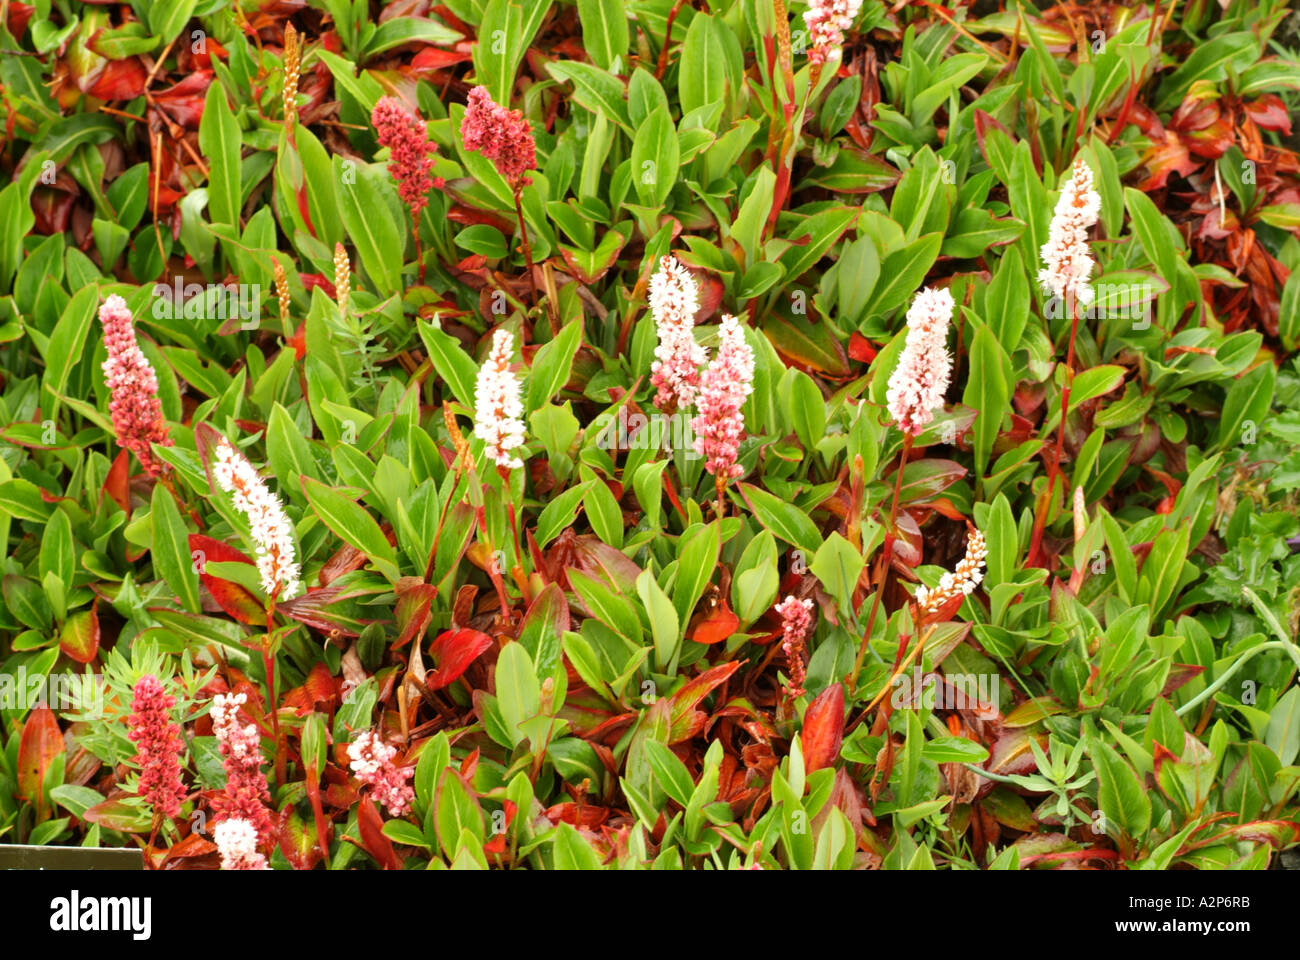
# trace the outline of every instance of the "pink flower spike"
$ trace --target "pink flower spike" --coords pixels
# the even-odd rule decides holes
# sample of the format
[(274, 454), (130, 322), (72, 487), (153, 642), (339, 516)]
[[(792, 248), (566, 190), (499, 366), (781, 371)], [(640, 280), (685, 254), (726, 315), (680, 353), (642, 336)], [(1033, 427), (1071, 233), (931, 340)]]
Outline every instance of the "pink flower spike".
[(887, 393), (888, 410), (904, 434), (917, 435), (933, 420), (934, 410), (942, 406), (951, 373), (951, 361), (946, 345), (954, 304), (951, 292), (927, 287), (917, 294), (907, 314), (908, 331), (904, 348), (898, 364), (889, 379)]
[(258, 831), (252, 823), (244, 819), (232, 818), (216, 824), (213, 831), (213, 837), (221, 857), (221, 869), (226, 870), (269, 870), (265, 855), (260, 852)]
[(862, 0), (811, 0), (808, 10), (802, 15), (810, 35), (809, 63), (820, 64), (841, 58), (845, 31), (851, 29), (861, 8)]
[(693, 403), (700, 380), (699, 368), (707, 361), (707, 351), (693, 338), (694, 318), (700, 307), (698, 286), (689, 272), (672, 255), (662, 257), (660, 268), (650, 278), (648, 300), (656, 326), (658, 341), (651, 369), (651, 383), (658, 390), (654, 402), (662, 410), (684, 409)]
[(152, 804), (157, 813), (169, 818), (177, 817), (186, 792), (181, 782), (180, 761), (182, 746), (180, 726), (171, 720), (170, 711), (176, 702), (174, 697), (166, 693), (160, 681), (154, 675), (145, 675), (136, 684), (133, 691), (132, 712), (127, 719), (129, 739), (136, 744), (137, 752), (133, 761), (142, 768), (136, 793)]
[(1100, 197), (1094, 186), (1094, 174), (1081, 157), (1076, 157), (1070, 179), (1062, 187), (1049, 230), (1049, 238), (1040, 251), (1044, 266), (1037, 278), (1045, 291), (1065, 300), (1074, 300), (1083, 305), (1089, 305), (1094, 299), (1094, 292), (1089, 281), (1094, 265), (1088, 245), (1088, 231), (1097, 221), (1101, 207)]
[(430, 177), (436, 155), (436, 146), (428, 137), (425, 122), (410, 112), (396, 97), (383, 97), (377, 102), (371, 117), (380, 145), (390, 149), (389, 171), (397, 183), (399, 195), (411, 212), (413, 220), (418, 220), (419, 213), (428, 203), (427, 195), (431, 189), (445, 185), (443, 179)]
[(525, 426), (521, 418), (523, 411), (520, 382), (510, 369), (513, 346), (513, 336), (508, 330), (499, 329), (495, 332), (490, 353), (477, 377), (475, 395), (475, 435), (485, 442), (487, 456), (502, 469), (514, 469), (522, 466), (522, 461), (512, 453), (525, 443)]
[(783, 641), (783, 651), (786, 656), (790, 682), (787, 692), (790, 697), (800, 697), (804, 692), (802, 685), (806, 675), (804, 656), (807, 638), (810, 633), (812, 604), (811, 599), (798, 600), (792, 594), (774, 608), (782, 619)]
[(494, 102), (486, 87), (480, 85), (471, 90), (461, 128), (462, 142), (467, 150), (480, 152), (484, 157), (492, 161), (498, 171), (515, 191), (532, 181), (526, 176), (528, 170), (536, 169), (536, 152), (529, 122), (524, 119), (521, 110), (510, 111)]
[(392, 761), (397, 752), (396, 748), (385, 744), (376, 732), (364, 730), (348, 747), (351, 771), (364, 783), (371, 786), (374, 799), (381, 803), (392, 817), (404, 817), (409, 813), (414, 796), (414, 790), (409, 781), (414, 771), (414, 767), (399, 767)]
[(211, 802), (218, 823), (235, 820), (247, 823), (255, 833), (259, 845), (265, 845), (273, 838), (275, 828), (272, 813), (266, 805), (270, 800), (269, 788), (261, 767), (263, 760), (260, 735), (255, 724), (240, 724), (238, 708), (247, 702), (246, 693), (232, 694), (219, 694), (214, 697), (210, 712), (227, 779), (223, 792)]
[(740, 443), (745, 434), (742, 407), (753, 389), (754, 355), (745, 338), (744, 329), (736, 317), (724, 314), (720, 330), (720, 341), (715, 357), (702, 376), (697, 402), (698, 415), (690, 423), (695, 435), (694, 450), (706, 458), (705, 469), (720, 480), (739, 478), (744, 469), (736, 462)]
[(173, 445), (162, 414), (155, 371), (138, 346), (131, 314), (122, 296), (109, 295), (97, 313), (103, 329), (103, 337), (108, 356), (102, 367), (110, 394), (110, 411), (119, 446), (134, 452), (143, 467), (152, 477), (159, 478), (170, 471), (170, 466), (154, 456), (150, 444)]

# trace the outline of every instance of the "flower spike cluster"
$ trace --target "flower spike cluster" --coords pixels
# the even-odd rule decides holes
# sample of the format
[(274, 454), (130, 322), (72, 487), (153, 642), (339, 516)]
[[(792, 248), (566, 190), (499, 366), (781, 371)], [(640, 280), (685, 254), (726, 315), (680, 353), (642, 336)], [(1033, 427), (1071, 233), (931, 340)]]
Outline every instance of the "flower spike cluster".
[(917, 588), (915, 599), (922, 615), (933, 614), (942, 608), (953, 597), (972, 594), (983, 578), (983, 568), (987, 552), (985, 538), (980, 530), (972, 528), (968, 535), (966, 554), (952, 573), (945, 572), (933, 592), (923, 585)]
[(256, 545), (256, 561), (263, 588), (269, 597), (284, 600), (294, 597), (300, 588), (300, 570), (295, 558), (296, 549), (293, 538), (293, 528), (278, 498), (269, 491), (265, 482), (252, 465), (223, 437), (217, 445), (213, 476), (219, 488), (232, 495), (235, 507), (248, 518), (252, 538)]
[(662, 410), (684, 409), (693, 403), (700, 382), (699, 369), (707, 360), (707, 352), (695, 339), (693, 333), (695, 316), (700, 307), (698, 286), (688, 270), (670, 254), (661, 259), (660, 269), (653, 274), (649, 283), (648, 301), (656, 326), (658, 341), (651, 369), (651, 381), (657, 392), (654, 402)]
[(806, 674), (804, 659), (805, 648), (811, 625), (812, 601), (807, 599), (800, 600), (791, 595), (774, 608), (782, 619), (783, 641), (782, 647), (786, 657), (790, 683), (787, 693), (792, 697), (801, 696), (804, 692), (802, 687)]
[(907, 314), (908, 331), (902, 355), (888, 382), (887, 397), (888, 410), (904, 434), (917, 435), (933, 420), (934, 410), (942, 405), (951, 373), (951, 361), (946, 345), (954, 304), (951, 292), (927, 287), (917, 294)]
[(415, 791), (410, 782), (414, 767), (399, 767), (392, 761), (397, 752), (395, 748), (384, 743), (377, 733), (364, 730), (348, 747), (351, 771), (365, 784), (371, 786), (374, 798), (386, 808), (390, 816), (403, 817), (410, 811)]
[(845, 32), (851, 28), (861, 8), (862, 0), (811, 0), (810, 6), (803, 16), (810, 35), (809, 63), (820, 64), (841, 58)]
[(173, 442), (169, 436), (158, 396), (158, 383), (154, 369), (139, 348), (130, 311), (123, 297), (111, 294), (97, 312), (103, 329), (103, 337), (108, 356), (102, 367), (110, 394), (110, 411), (119, 446), (134, 453), (146, 471), (155, 478), (161, 478), (171, 467), (154, 456), (150, 443), (171, 447)]
[(475, 435), (486, 443), (486, 455), (504, 470), (522, 467), (522, 461), (511, 452), (525, 444), (525, 426), (521, 418), (523, 413), (520, 382), (510, 369), (511, 358), (513, 351), (513, 336), (508, 330), (498, 329), (495, 333), (489, 355), (477, 377), (475, 395)]
[(214, 733), (217, 739), (227, 779), (223, 793), (214, 799), (212, 805), (218, 824), (224, 821), (241, 821), (248, 824), (254, 833), (257, 847), (271, 841), (274, 831), (273, 815), (266, 805), (270, 800), (269, 788), (261, 767), (263, 759), (259, 732), (255, 724), (241, 725), (238, 715), (239, 707), (248, 701), (245, 693), (233, 694), (219, 694), (214, 697), (211, 709)]
[(428, 137), (425, 123), (414, 115), (396, 97), (383, 97), (376, 104), (372, 112), (371, 120), (376, 130), (380, 145), (390, 149), (389, 171), (397, 183), (399, 195), (410, 211), (414, 220), (418, 220), (420, 212), (428, 203), (427, 195), (431, 189), (444, 186), (443, 178), (430, 176), (436, 154), (436, 146)]
[(736, 462), (740, 443), (744, 435), (744, 418), (742, 406), (752, 391), (754, 374), (754, 353), (746, 341), (743, 328), (736, 317), (724, 314), (720, 330), (720, 342), (715, 357), (703, 374), (697, 402), (698, 415), (690, 423), (695, 435), (694, 450), (706, 459), (705, 468), (721, 482), (741, 475), (744, 469)]
[(166, 693), (160, 681), (154, 675), (145, 675), (136, 684), (133, 692), (132, 711), (127, 720), (129, 738), (138, 748), (133, 761), (141, 767), (137, 794), (152, 804), (157, 813), (169, 818), (177, 817), (186, 792), (181, 782), (179, 757), (182, 749), (179, 725), (171, 721), (170, 711), (176, 702), (174, 697)]
[(1095, 297), (1089, 281), (1094, 265), (1088, 246), (1088, 230), (1097, 222), (1101, 207), (1100, 197), (1094, 186), (1094, 175), (1082, 157), (1076, 157), (1070, 179), (1062, 188), (1050, 226), (1048, 242), (1040, 248), (1044, 266), (1038, 277), (1043, 289), (1065, 300), (1072, 299), (1083, 305), (1089, 305)]
[(497, 170), (516, 191), (532, 181), (526, 176), (528, 170), (536, 169), (536, 150), (529, 123), (518, 110), (511, 111), (493, 101), (486, 87), (480, 85), (470, 91), (461, 129), (462, 142), (467, 150), (478, 152), (493, 162)]

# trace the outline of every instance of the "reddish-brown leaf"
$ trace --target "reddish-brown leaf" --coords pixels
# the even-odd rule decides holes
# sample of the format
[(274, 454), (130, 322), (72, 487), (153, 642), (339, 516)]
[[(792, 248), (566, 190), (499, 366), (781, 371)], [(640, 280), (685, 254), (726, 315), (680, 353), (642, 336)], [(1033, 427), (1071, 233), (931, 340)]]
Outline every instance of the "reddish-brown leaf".
[(65, 751), (64, 740), (54, 713), (45, 704), (32, 709), (24, 725), (19, 744), (17, 759), (17, 779), (20, 797), (38, 804), (38, 820), (44, 820), (45, 809), (41, 794), (46, 772), (56, 756)]
[(374, 802), (366, 797), (358, 806), (358, 827), (364, 849), (385, 869), (401, 870), (402, 864), (389, 838), (383, 834), (383, 822)]
[(839, 753), (842, 741), (844, 725), (844, 691), (840, 683), (836, 682), (824, 690), (814, 699), (805, 712), (803, 728), (800, 736), (806, 772), (810, 774), (821, 768), (832, 766)]
[(445, 631), (436, 638), (429, 651), (436, 666), (426, 679), (428, 689), (437, 690), (447, 686), (459, 678), (473, 661), (493, 645), (493, 638), (480, 631), (468, 627), (453, 631)]

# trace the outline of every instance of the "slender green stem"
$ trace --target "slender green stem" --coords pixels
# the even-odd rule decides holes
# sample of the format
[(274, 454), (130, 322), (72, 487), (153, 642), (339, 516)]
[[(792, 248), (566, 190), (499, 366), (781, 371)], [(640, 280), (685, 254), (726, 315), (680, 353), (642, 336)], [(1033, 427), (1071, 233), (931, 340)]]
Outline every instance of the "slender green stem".
[(1179, 716), (1186, 715), (1218, 691), (1251, 659), (1260, 653), (1272, 650), (1285, 650), (1296, 665), (1297, 670), (1300, 670), (1300, 648), (1286, 639), (1267, 642), (1243, 652), (1228, 669), (1202, 692), (1174, 712)]

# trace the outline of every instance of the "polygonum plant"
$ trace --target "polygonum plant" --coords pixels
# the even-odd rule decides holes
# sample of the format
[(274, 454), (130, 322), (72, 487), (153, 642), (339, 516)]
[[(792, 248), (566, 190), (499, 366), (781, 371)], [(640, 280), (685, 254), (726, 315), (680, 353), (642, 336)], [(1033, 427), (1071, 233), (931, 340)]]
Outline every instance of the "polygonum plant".
[(1299, 843), (1300, 589), (1300, 167), (1294, 141), (1296, 38), (1279, 3), (962, 7), (839, 0), (713, 4), (516, 3), (112, 5), (7, 5), (0, 271), (0, 843), (124, 848), (155, 869), (1267, 869)]

